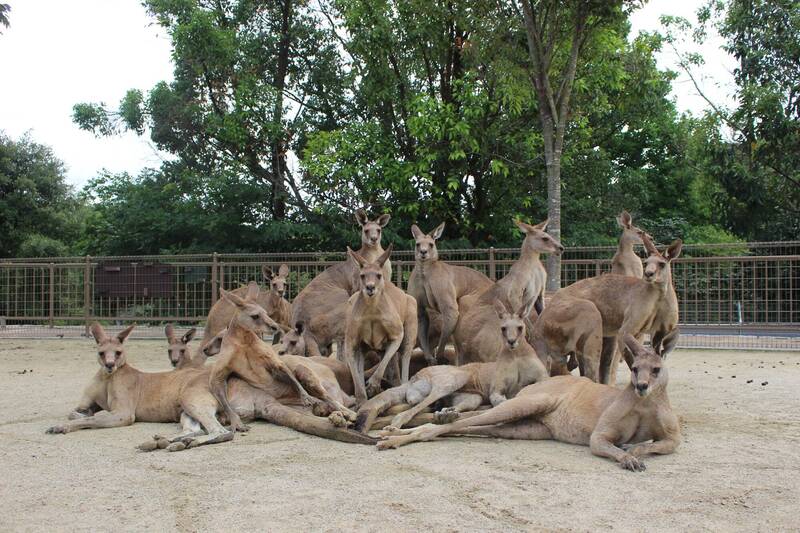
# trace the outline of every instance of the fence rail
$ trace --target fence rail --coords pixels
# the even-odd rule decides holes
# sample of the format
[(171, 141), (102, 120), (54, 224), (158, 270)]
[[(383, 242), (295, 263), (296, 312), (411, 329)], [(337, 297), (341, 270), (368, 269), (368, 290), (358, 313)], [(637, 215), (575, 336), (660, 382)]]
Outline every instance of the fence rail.
[[(220, 287), (233, 289), (253, 280), (262, 280), (261, 268), (265, 265), (276, 269), (280, 263), (287, 263), (290, 269), (287, 297), (292, 298), (315, 276), (329, 266), (346, 258), (342, 252), (314, 252), (310, 253), (221, 254), (166, 256), (137, 256), (0, 259), (0, 337), (63, 335), (94, 320), (122, 323), (136, 320), (141, 324), (158, 325), (165, 322), (193, 324), (203, 321), (218, 295)], [(727, 330), (762, 332), (790, 340), (780, 344), (800, 348), (800, 241), (713, 245), (685, 245), (683, 256), (673, 263), (673, 278), (679, 301), (681, 322), (687, 331), (713, 330), (718, 337)], [(480, 270), (493, 279), (502, 279), (518, 256), (519, 249), (479, 249), (440, 250), (441, 259)], [(562, 281), (564, 285), (609, 271), (614, 247), (568, 248), (562, 259)], [(393, 252), (392, 261), (394, 282), (404, 290), (414, 265), (412, 249)], [(731, 346), (746, 346), (728, 341)]]

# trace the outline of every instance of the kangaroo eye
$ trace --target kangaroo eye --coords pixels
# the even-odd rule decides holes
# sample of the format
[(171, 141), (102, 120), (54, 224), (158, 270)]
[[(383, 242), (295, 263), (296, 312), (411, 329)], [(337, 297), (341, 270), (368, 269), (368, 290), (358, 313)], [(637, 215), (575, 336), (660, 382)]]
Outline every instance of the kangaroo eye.
[(363, 274), (360, 275), (360, 276), (362, 280), (365, 279), (366, 276)]
[(660, 370), (660, 368), (658, 367), (654, 368), (653, 367), (652, 371), (651, 371), (654, 376), (657, 376), (659, 374)]
[(382, 279), (382, 275), (380, 274), (378, 274), (377, 277), (378, 280)]
[(251, 315), (251, 318), (254, 320), (258, 320), (260, 318), (258, 314), (253, 314), (255, 315)]
[(115, 355), (118, 357), (122, 355), (122, 352), (118, 350), (116, 352), (115, 350)]
[(542, 240), (547, 241), (551, 240), (550, 239), (550, 238), (546, 236), (542, 238)]
[(502, 332), (506, 332), (507, 328), (504, 326), (502, 326), (501, 329)]
[(98, 356), (102, 357), (104, 354), (104, 352), (100, 351), (98, 351)]
[(638, 375), (638, 368), (634, 368), (632, 369), (634, 374), (634, 375)]
[(520, 333), (521, 332), (523, 328), (521, 327), (523, 326), (518, 326), (517, 329)]

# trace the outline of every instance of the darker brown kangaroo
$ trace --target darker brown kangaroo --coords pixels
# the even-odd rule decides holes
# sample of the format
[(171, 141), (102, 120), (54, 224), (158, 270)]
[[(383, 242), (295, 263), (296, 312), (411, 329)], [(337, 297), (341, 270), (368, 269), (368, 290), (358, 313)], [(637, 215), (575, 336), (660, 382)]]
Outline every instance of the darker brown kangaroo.
[[(479, 271), (466, 267), (448, 264), (439, 259), (436, 241), (441, 237), (444, 227), (444, 222), (427, 235), (413, 224), (411, 230), (415, 240), (415, 266), (409, 279), (407, 292), (417, 300), (418, 333), (418, 342), (430, 366), (437, 364), (437, 360), (443, 357), (446, 345), (454, 331), (459, 318), (459, 302), (464, 296), (477, 295), (493, 283), (489, 278)], [(441, 321), (441, 330), (435, 352), (431, 350), (429, 339), (430, 311), (439, 313)]]

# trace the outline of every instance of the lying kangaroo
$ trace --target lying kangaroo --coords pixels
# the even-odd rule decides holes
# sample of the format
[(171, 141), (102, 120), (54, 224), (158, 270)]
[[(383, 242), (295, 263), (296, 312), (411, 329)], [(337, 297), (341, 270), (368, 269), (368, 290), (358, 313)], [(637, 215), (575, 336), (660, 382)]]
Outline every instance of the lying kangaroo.
[[(349, 297), (359, 289), (358, 266), (349, 259), (330, 267), (317, 276), (298, 294), (292, 305), (291, 327), (299, 330), (304, 338), (304, 345), (309, 355), (318, 356), (331, 353), (330, 346), (336, 343), (338, 353), (342, 353), (341, 346), (344, 336), (345, 312)], [(381, 245), (382, 230), (392, 217), (386, 213), (375, 220), (369, 220), (364, 210), (359, 209), (354, 216), (361, 227), (361, 237), (362, 245), (357, 253), (369, 261), (375, 261), (384, 251)], [(386, 279), (391, 279), (391, 263), (387, 260), (384, 264), (383, 268)]]
[(622, 468), (634, 471), (643, 471), (646, 467), (641, 457), (650, 454), (671, 454), (681, 442), (678, 418), (672, 411), (667, 392), (668, 374), (662, 359), (674, 346), (677, 335), (670, 332), (665, 338), (660, 357), (653, 349), (643, 346), (631, 335), (626, 335), (623, 340), (634, 355), (630, 384), (624, 389), (595, 383), (583, 377), (559, 376), (526, 387), (515, 397), (483, 413), (444, 425), (429, 424), (410, 430), (388, 428), (382, 432), (383, 440), (378, 442), (378, 449), (396, 448), (415, 441), (427, 441), (446, 434), (485, 435), (501, 438), (539, 440), (552, 440), (589, 446), (592, 454), (616, 460)]
[[(428, 234), (424, 234), (417, 225), (412, 225), (411, 230), (415, 240), (415, 266), (409, 279), (407, 292), (417, 300), (418, 333), (419, 345), (430, 365), (435, 365), (438, 358), (442, 358), (447, 343), (454, 331), (459, 318), (459, 302), (464, 296), (476, 295), (494, 283), (489, 278), (480, 272), (471, 268), (449, 264), (439, 260), (436, 242), (441, 236), (444, 229), (444, 222)], [(441, 318), (441, 331), (435, 353), (431, 351), (429, 340), (429, 331), (430, 319), (428, 314), (431, 310), (437, 312)]]
[(611, 273), (616, 274), (641, 278), (643, 275), (643, 267), (641, 259), (634, 250), (634, 244), (642, 244), (642, 236), (645, 232), (632, 224), (632, 217), (627, 211), (623, 210), (621, 214), (617, 217), (617, 221), (623, 231), (619, 241), (618, 248), (612, 259), (612, 264)]
[[(354, 390), (357, 402), (361, 403), (381, 390), (381, 382), (389, 364), (393, 363), (395, 381), (398, 367), (395, 355), (399, 352), (402, 365), (400, 380), (403, 384), (408, 381), (411, 354), (417, 339), (417, 304), (413, 297), (406, 294), (383, 275), (383, 265), (389, 258), (392, 248), (391, 244), (385, 252), (374, 261), (370, 261), (348, 248), (348, 254), (360, 267), (360, 291), (350, 297), (347, 305), (344, 350), (344, 359), (350, 369), (354, 382)], [(365, 352), (371, 349), (384, 354), (378, 366), (365, 386), (364, 369)]]
[(534, 226), (519, 222), (515, 223), (525, 235), (519, 258), (512, 266), (509, 273), (498, 282), (489, 286), (477, 296), (464, 296), (459, 303), (465, 311), (461, 314), (454, 333), (458, 363), (469, 362), (491, 361), (495, 359), (497, 347), (502, 345), (499, 326), (493, 304), (498, 299), (511, 309), (518, 309), (526, 302), (533, 299), (537, 314), (543, 309), (543, 297), (545, 288), (546, 272), (540, 260), (540, 253), (561, 253), (564, 248), (559, 241), (544, 232), (548, 220)]
[(495, 350), (498, 354), (496, 362), (472, 363), (457, 367), (449, 365), (430, 366), (419, 371), (409, 382), (383, 392), (366, 402), (359, 410), (355, 429), (364, 432), (369, 430), (378, 416), (391, 407), (404, 403), (414, 406), (398, 414), (392, 419), (391, 426), (401, 428), (422, 411), (441, 399), (452, 395), (452, 406), (437, 413), (439, 421), (451, 419), (461, 412), (474, 410), (487, 401), (496, 406), (516, 395), (523, 387), (547, 378), (548, 374), (533, 348), (526, 341), (526, 319), (530, 315), (533, 299), (515, 314), (508, 312), (500, 301), (496, 301), (495, 308), (500, 323), (499, 330), (503, 340), (502, 345)]
[(682, 243), (679, 238), (660, 254), (645, 233), (642, 238), (650, 253), (646, 261), (643, 279), (610, 274), (582, 280), (559, 290), (550, 301), (552, 305), (564, 298), (588, 300), (595, 306), (602, 317), (603, 329), (603, 343), (600, 368), (600, 382), (613, 384), (619, 353), (623, 353), (629, 368), (633, 362), (631, 354), (625, 350), (623, 339), (626, 333), (638, 336), (649, 332), (654, 340), (653, 345), (657, 350), (663, 336), (677, 327), (678, 317), (677, 299), (671, 277), (671, 262), (680, 255)]
[[(209, 340), (214, 338), (220, 331), (226, 328), (237, 313), (236, 307), (227, 299), (219, 298), (212, 307), (207, 318), (204, 329), (203, 344)], [(240, 298), (244, 298), (256, 304), (261, 308), (266, 310), (268, 306), (272, 289), (267, 293), (261, 292), (259, 286), (255, 281), (251, 281), (246, 287), (241, 287), (229, 292)], [(283, 330), (276, 320), (267, 313), (269, 330), (274, 334), (280, 334)]]
[(107, 336), (101, 325), (95, 322), (89, 327), (98, 347), (97, 355), (101, 368), (87, 387), (77, 408), (70, 414), (68, 423), (48, 428), (47, 433), (66, 433), (82, 429), (110, 428), (131, 425), (136, 421), (151, 422), (177, 422), (183, 413), (195, 420), (204, 428), (207, 434), (193, 438), (190, 445), (208, 444), (232, 440), (233, 433), (225, 429), (216, 417), (217, 403), (208, 386), (208, 373), (201, 369), (189, 368), (175, 371), (151, 373), (142, 372), (127, 364), (124, 342), (134, 327), (130, 326), (114, 337)]
[(551, 375), (560, 375), (569, 373), (567, 362), (568, 355), (575, 358), (580, 369), (580, 374), (596, 382), (600, 382), (599, 374), (603, 335), (602, 317), (594, 304), (586, 300), (564, 297), (549, 304), (533, 324), (532, 333), (529, 338), (532, 345), (541, 360), (548, 368)]

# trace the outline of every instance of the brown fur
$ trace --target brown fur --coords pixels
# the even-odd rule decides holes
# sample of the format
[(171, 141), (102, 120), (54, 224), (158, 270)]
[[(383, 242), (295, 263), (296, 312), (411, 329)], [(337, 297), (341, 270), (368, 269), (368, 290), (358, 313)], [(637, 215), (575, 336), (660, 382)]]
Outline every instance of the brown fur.
[[(344, 337), (344, 326), (346, 318), (346, 308), (348, 300), (358, 289), (358, 266), (348, 259), (330, 267), (317, 276), (298, 294), (292, 305), (291, 327), (295, 329), (300, 328), (306, 355), (317, 356), (331, 353), (330, 346), (336, 342), (339, 349)], [(384, 251), (381, 245), (382, 230), (388, 223), (391, 217), (387, 213), (374, 220), (369, 220), (365, 212), (359, 208), (355, 215), (361, 229), (362, 245), (357, 253), (371, 262), (378, 258)], [(388, 260), (384, 265), (384, 275), (391, 280), (391, 264)], [(300, 355), (284, 343), (284, 349), (288, 353)]]
[[(414, 298), (406, 294), (384, 276), (383, 265), (388, 259), (392, 248), (391, 244), (385, 252), (373, 262), (348, 249), (350, 256), (359, 266), (360, 290), (350, 298), (347, 306), (344, 349), (343, 354), (353, 376), (355, 397), (360, 404), (367, 399), (367, 394), (374, 395), (380, 392), (382, 379), (390, 363), (394, 363), (394, 381), (400, 380), (403, 384), (408, 381), (411, 354), (417, 339), (417, 306)], [(380, 363), (365, 385), (364, 375), (365, 353), (370, 350), (384, 352)], [(395, 356), (398, 352), (402, 364), (401, 375), (397, 376), (398, 365)]]
[[(236, 307), (228, 300), (224, 298), (219, 298), (212, 307), (207, 318), (204, 330), (202, 346), (209, 340), (214, 338), (219, 332), (226, 328), (237, 313)], [(240, 298), (247, 298), (248, 294), (254, 294), (257, 296), (251, 298), (259, 307), (266, 310), (269, 306), (271, 290), (267, 292), (260, 291), (259, 287), (255, 281), (251, 281), (247, 286), (238, 288), (229, 292)], [(283, 331), (278, 322), (267, 313), (270, 320), (268, 325), (273, 334)]]
[[(643, 471), (645, 467), (642, 457), (649, 454), (671, 454), (681, 442), (678, 418), (672, 411), (667, 393), (668, 375), (662, 359), (653, 349), (642, 346), (629, 334), (623, 340), (634, 355), (631, 383), (623, 390), (574, 376), (559, 376), (525, 387), (517, 396), (483, 413), (445, 425), (425, 425), (412, 430), (390, 428), (382, 432), (382, 439), (378, 444), (379, 449), (395, 448), (415, 441), (427, 441), (446, 434), (485, 435), (502, 438), (541, 440), (553, 440), (589, 446), (594, 455), (610, 458), (619, 463), (621, 467), (633, 471)], [(668, 351), (674, 344), (672, 334), (665, 337), (664, 350)]]
[[(565, 297), (587, 300), (595, 306), (602, 317), (604, 338), (601, 359), (600, 379), (602, 383), (613, 383), (619, 353), (623, 353), (629, 368), (633, 361), (632, 356), (625, 349), (623, 338), (628, 332), (636, 337), (648, 332), (656, 340), (677, 327), (678, 319), (677, 298), (672, 284), (670, 262), (679, 256), (682, 244), (679, 239), (674, 242), (661, 254), (645, 234), (643, 240), (650, 254), (646, 261), (643, 279), (611, 274), (582, 280), (560, 290), (553, 297), (551, 305)], [(658, 343), (653, 345), (658, 350)]]
[(454, 336), (459, 364), (463, 362), (483, 362), (496, 360), (497, 355), (496, 349), (501, 345), (499, 325), (493, 304), (498, 300), (510, 309), (519, 309), (525, 302), (533, 300), (536, 311), (540, 312), (543, 306), (546, 276), (546, 271), (540, 260), (540, 253), (562, 253), (563, 247), (559, 241), (544, 232), (548, 220), (535, 226), (517, 222), (517, 226), (525, 235), (519, 258), (512, 266), (510, 272), (498, 282), (488, 287), (478, 295), (462, 297), (459, 305), (465, 310), (461, 315), (455, 330)]
[(612, 264), (611, 273), (621, 275), (641, 278), (643, 274), (643, 268), (641, 259), (634, 250), (634, 244), (642, 244), (642, 236), (645, 232), (632, 224), (632, 217), (627, 211), (623, 210), (621, 214), (617, 217), (617, 222), (623, 231), (619, 241), (618, 248), (612, 259)]
[[(437, 359), (443, 357), (446, 345), (456, 327), (459, 317), (459, 301), (466, 296), (479, 294), (493, 283), (489, 278), (480, 272), (471, 268), (449, 264), (439, 260), (436, 241), (442, 234), (444, 227), (444, 222), (429, 234), (425, 234), (414, 224), (411, 229), (415, 240), (415, 266), (410, 276), (407, 292), (417, 300), (418, 338), (419, 344), (430, 365), (437, 364)], [(431, 349), (429, 341), (430, 311), (438, 312), (441, 323), (435, 353)]]
[(509, 313), (500, 302), (496, 304), (502, 346), (497, 347), (498, 356), (496, 362), (472, 363), (458, 367), (449, 365), (430, 366), (419, 371), (409, 382), (385, 391), (366, 402), (359, 410), (356, 426), (356, 430), (367, 432), (381, 413), (397, 405), (407, 403), (410, 407), (396, 415), (390, 424), (395, 427), (403, 427), (419, 413), (443, 398), (451, 397), (451, 407), (438, 412), (438, 421), (448, 420), (462, 412), (476, 409), (482, 404), (488, 402), (496, 406), (509, 398), (513, 398), (523, 387), (547, 378), (547, 371), (526, 339), (526, 319), (530, 313), (531, 302), (516, 313)]

